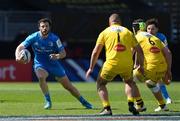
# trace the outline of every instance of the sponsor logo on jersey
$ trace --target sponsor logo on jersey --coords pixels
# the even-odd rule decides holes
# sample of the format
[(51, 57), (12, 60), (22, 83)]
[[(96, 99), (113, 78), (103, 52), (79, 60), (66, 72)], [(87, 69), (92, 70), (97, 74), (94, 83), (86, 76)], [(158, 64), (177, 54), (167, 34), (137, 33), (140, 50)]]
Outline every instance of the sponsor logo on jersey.
[(111, 31), (116, 32), (122, 32), (123, 31), (123, 27), (119, 26), (112, 26), (111, 29)]
[(114, 48), (115, 51), (121, 52), (126, 50), (126, 47), (125, 46), (121, 44), (117, 44)]
[(62, 44), (59, 38), (56, 42), (56, 43), (59, 49), (62, 45)]
[(160, 51), (161, 50), (157, 47), (151, 47), (150, 50), (150, 52), (155, 53), (159, 53)]

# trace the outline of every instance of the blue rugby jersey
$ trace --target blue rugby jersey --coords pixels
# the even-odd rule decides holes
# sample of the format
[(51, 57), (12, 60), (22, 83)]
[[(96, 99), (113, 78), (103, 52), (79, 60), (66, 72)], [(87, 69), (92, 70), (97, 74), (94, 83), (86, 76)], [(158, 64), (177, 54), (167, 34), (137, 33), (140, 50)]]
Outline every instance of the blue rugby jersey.
[(161, 33), (158, 32), (156, 35), (156, 37), (157, 37), (164, 43), (167, 48), (168, 46), (167, 39), (165, 35)]
[(61, 41), (58, 36), (54, 35), (56, 34), (50, 33), (49, 32), (48, 37), (44, 38), (43, 39), (40, 35), (40, 32), (38, 31), (34, 33), (33, 33), (26, 38), (22, 43), (26, 48), (30, 46), (31, 46), (34, 52), (34, 64), (43, 63), (52, 65), (53, 63), (53, 65), (59, 62), (57, 61), (59, 60), (51, 60), (49, 56), (50, 54), (54, 53), (58, 53), (64, 49), (64, 47), (61, 42)]

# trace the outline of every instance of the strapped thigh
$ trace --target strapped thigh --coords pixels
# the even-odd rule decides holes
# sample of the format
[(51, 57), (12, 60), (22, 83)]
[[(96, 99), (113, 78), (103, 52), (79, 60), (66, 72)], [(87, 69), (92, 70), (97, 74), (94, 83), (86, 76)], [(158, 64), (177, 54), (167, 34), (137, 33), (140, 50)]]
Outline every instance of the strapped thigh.
[(49, 74), (45, 69), (41, 67), (37, 67), (35, 70), (36, 76), (39, 78), (47, 78)]

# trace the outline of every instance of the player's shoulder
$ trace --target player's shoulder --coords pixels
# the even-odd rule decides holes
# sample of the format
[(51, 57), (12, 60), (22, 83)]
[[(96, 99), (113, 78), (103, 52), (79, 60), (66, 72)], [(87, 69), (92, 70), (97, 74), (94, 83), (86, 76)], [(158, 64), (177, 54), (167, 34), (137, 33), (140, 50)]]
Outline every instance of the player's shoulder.
[(108, 27), (103, 31), (107, 32), (105, 31), (110, 32), (122, 32), (127, 33), (131, 31), (127, 28), (118, 24), (113, 24), (115, 25), (112, 25)]
[(136, 38), (138, 41), (143, 41), (148, 39), (149, 40), (150, 39), (155, 41), (159, 40), (157, 37), (145, 31), (141, 31), (137, 33)]
[(155, 35), (162, 40), (166, 40), (166, 36), (162, 33), (159, 32)]
[(53, 41), (57, 41), (59, 38), (59, 36), (54, 33), (50, 32), (49, 35), (50, 39)]
[(32, 40), (36, 39), (39, 35), (38, 36), (38, 32), (34, 32), (34, 33), (29, 34), (27, 38), (24, 40)]
[(164, 37), (166, 36), (162, 33), (159, 32), (155, 35), (160, 36), (164, 36)]
[(37, 37), (39, 33), (38, 31), (33, 33), (32, 33), (28, 36), (31, 37)]
[(139, 37), (145, 37), (150, 38), (148, 37), (153, 37), (153, 35), (145, 31), (142, 31), (138, 32), (136, 36)]
[(150, 36), (151, 34), (145, 31), (140, 31), (136, 34), (138, 35), (145, 36)]

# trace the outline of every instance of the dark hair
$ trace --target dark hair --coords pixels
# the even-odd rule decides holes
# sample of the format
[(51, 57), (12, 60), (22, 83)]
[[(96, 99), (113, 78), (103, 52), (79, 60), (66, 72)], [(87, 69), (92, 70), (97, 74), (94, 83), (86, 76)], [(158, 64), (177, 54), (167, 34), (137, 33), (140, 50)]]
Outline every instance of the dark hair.
[(158, 23), (159, 25), (158, 20), (159, 19), (154, 18), (150, 18), (152, 19), (148, 19), (146, 22), (147, 27), (148, 25), (152, 25), (153, 24), (158, 28), (159, 27)]
[(51, 27), (52, 23), (51, 19), (47, 18), (43, 18), (38, 21), (38, 26), (40, 26), (40, 23), (43, 22), (48, 22), (50, 27)]
[(137, 23), (137, 24), (141, 22), (144, 22), (144, 20), (140, 18), (135, 20), (134, 19), (133, 24)]

